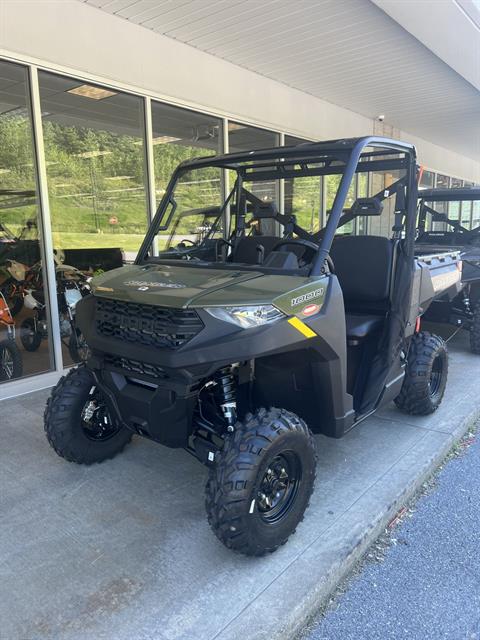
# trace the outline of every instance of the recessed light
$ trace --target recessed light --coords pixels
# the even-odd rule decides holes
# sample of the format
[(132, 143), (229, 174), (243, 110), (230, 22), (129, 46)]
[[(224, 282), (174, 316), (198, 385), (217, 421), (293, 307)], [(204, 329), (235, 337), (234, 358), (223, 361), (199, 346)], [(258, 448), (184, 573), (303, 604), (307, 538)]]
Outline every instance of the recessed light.
[(84, 84), (68, 90), (66, 92), (76, 95), (96, 100), (101, 100), (118, 94), (116, 92), (92, 85)]
[(228, 131), (230, 132), (247, 128), (246, 125), (243, 125), (232, 122), (229, 122), (228, 125)]

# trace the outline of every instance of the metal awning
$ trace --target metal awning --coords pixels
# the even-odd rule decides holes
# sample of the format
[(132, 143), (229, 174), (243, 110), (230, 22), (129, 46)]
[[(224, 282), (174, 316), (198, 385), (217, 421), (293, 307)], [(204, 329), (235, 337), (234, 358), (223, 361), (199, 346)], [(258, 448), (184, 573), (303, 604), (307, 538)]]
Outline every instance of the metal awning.
[[(474, 159), (480, 159), (480, 92), (464, 78), (372, 2), (367, 0), (265, 0), (260, 3), (256, 0), (186, 0), (179, 2), (167, 0), (83, 0), (112, 14), (245, 68), (373, 119), (383, 113), (388, 124)], [(473, 50), (480, 48), (480, 30), (477, 42), (472, 42)], [(430, 3), (434, 18), (436, 3)]]

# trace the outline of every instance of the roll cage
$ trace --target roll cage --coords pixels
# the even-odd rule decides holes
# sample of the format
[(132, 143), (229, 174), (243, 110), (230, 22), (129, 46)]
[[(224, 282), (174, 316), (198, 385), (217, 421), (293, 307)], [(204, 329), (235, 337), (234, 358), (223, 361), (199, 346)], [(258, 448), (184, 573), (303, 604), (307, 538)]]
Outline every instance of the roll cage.
[[(181, 163), (174, 172), (136, 259), (135, 264), (142, 264), (146, 259), (158, 231), (168, 229), (177, 205), (173, 197), (176, 183), (186, 172), (207, 167), (236, 172), (237, 177), (233, 188), (218, 211), (218, 219), (227, 217), (229, 207), (234, 207), (236, 216), (236, 227), (232, 234), (244, 233), (247, 202), (258, 206), (266, 204), (245, 188), (244, 183), (312, 176), (342, 175), (326, 225), (318, 234), (312, 234), (298, 225), (294, 215), (287, 215), (272, 211), (264, 216), (282, 224), (289, 235), (295, 233), (301, 239), (317, 243), (318, 249), (312, 261), (309, 275), (316, 276), (323, 272), (337, 228), (363, 212), (358, 208), (345, 211), (345, 204), (352, 179), (356, 173), (404, 170), (404, 177), (373, 197), (382, 200), (396, 193), (394, 234), (399, 238), (402, 229), (405, 234), (405, 254), (413, 257), (416, 226), (416, 216), (407, 214), (416, 212), (417, 182), (416, 151), (413, 145), (382, 137), (368, 136), (363, 137), (302, 144), (292, 147), (283, 147), (194, 159)], [(229, 242), (227, 234), (224, 241)]]

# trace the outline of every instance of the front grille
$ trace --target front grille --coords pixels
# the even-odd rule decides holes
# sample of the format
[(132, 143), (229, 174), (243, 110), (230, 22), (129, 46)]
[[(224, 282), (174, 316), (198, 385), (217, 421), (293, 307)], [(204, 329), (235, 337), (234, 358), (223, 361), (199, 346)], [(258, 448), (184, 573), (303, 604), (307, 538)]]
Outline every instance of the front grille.
[(199, 333), (204, 326), (197, 313), (193, 310), (175, 309), (97, 298), (96, 303), (96, 328), (98, 333), (106, 337), (115, 338), (123, 342), (139, 344), (151, 347), (175, 349), (183, 345)]
[(169, 376), (161, 367), (151, 364), (110, 354), (105, 354), (104, 359), (105, 365), (112, 368), (122, 370), (122, 372), (130, 374), (139, 374), (157, 378), (165, 379)]

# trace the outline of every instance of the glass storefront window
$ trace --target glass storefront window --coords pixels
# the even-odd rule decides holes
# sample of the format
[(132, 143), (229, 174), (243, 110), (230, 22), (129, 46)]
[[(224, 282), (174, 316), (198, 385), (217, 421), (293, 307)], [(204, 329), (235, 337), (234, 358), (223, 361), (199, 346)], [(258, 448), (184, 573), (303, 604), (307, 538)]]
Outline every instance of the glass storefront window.
[[(364, 173), (359, 173), (357, 177), (357, 198), (368, 197), (368, 174)], [(368, 230), (368, 218), (364, 216), (357, 217), (357, 235), (363, 235), (367, 234)]]
[(436, 174), (436, 185), (435, 183), (436, 188), (449, 188), (450, 186), (450, 179), (448, 176), (441, 174)]
[(472, 204), (472, 228), (476, 228), (476, 227), (480, 226), (480, 201), (474, 201)]
[[(173, 171), (182, 161), (195, 157), (215, 155), (222, 152), (221, 121), (217, 118), (176, 107), (152, 101), (152, 121), (156, 200), (157, 204), (163, 195)], [(196, 187), (197, 196), (203, 195), (208, 199), (208, 193), (209, 185), (203, 184)], [(214, 188), (220, 188), (217, 183)]]
[[(158, 204), (162, 197), (173, 172), (181, 162), (190, 158), (215, 155), (222, 151), (221, 121), (213, 117), (157, 102), (152, 102), (152, 114), (153, 146), (156, 202)], [(190, 215), (187, 211), (220, 202), (222, 173), (218, 170), (212, 170), (207, 177), (203, 172), (201, 179), (194, 170), (184, 177), (178, 187), (175, 199), (177, 203), (178, 224), (173, 238), (159, 235), (157, 249), (161, 250), (183, 240), (193, 240), (206, 231), (210, 222), (207, 218), (200, 220), (194, 215)]]
[[(331, 175), (325, 177), (326, 193), (326, 202), (327, 216), (328, 216), (333, 205), (335, 196), (338, 190), (342, 175)], [(356, 177), (354, 177), (350, 185), (347, 197), (345, 203), (345, 208), (348, 209), (354, 202), (356, 198)], [(337, 231), (337, 235), (350, 235), (354, 233), (355, 227), (354, 220), (340, 227)]]
[[(276, 147), (279, 143), (279, 135), (274, 132), (229, 121), (228, 126), (229, 153)], [(265, 181), (252, 184), (253, 193), (265, 201), (274, 201), (279, 207), (279, 195), (277, 192), (277, 186), (274, 181)]]
[[(419, 193), (424, 189), (429, 189), (434, 187), (435, 181), (435, 173), (427, 170), (422, 170), (419, 183)], [(432, 230), (432, 224), (439, 224), (437, 223), (432, 223), (431, 216), (427, 216), (426, 221), (426, 230)]]
[(299, 138), (294, 136), (286, 135), (284, 137), (284, 146), (295, 146), (297, 145), (306, 143), (311, 142), (310, 140)]
[(45, 279), (40, 232), (40, 213), (37, 200), (32, 127), (28, 95), (27, 72), (23, 66), (0, 61), (0, 298), (0, 383), (22, 376), (48, 371), (53, 368), (49, 315), (44, 288)]
[[(436, 174), (436, 178), (435, 185), (436, 188), (450, 188), (450, 179), (448, 176), (441, 174)], [(442, 222), (436, 222), (432, 224), (430, 220), (428, 215), (428, 225), (427, 230), (440, 231), (444, 231), (450, 229), (450, 228), (446, 223)], [(435, 202), (433, 207), (436, 211), (440, 213), (449, 214), (449, 203), (445, 202)]]
[[(39, 78), (45, 150), (54, 247), (74, 261), (84, 250), (114, 249), (124, 251), (127, 259), (133, 259), (144, 236), (147, 224), (147, 206), (145, 185), (143, 125), (143, 102), (141, 98), (41, 71)], [(102, 265), (98, 260), (91, 268), (101, 269), (109, 264)], [(104, 250), (105, 261), (110, 254)], [(95, 257), (94, 250), (88, 253)]]
[(433, 188), (434, 184), (435, 175), (432, 171), (424, 170), (422, 173), (420, 181), (419, 186), (420, 189), (425, 188)]
[(453, 201), (448, 203), (448, 215), (450, 219), (455, 220), (459, 220), (460, 218), (460, 205), (461, 205), (460, 201)]
[[(316, 177), (304, 177), (293, 180), (286, 179), (284, 182), (284, 210), (286, 214), (294, 214), (302, 227), (313, 233), (319, 230), (322, 213), (323, 199), (323, 179), (320, 175)], [(295, 146), (309, 142), (308, 140), (292, 136), (286, 135), (284, 139), (285, 146)]]
[(81, 336), (77, 339), (71, 317), (74, 313), (74, 303), (68, 303), (66, 289), (76, 289), (75, 295), (81, 296), (88, 290), (86, 279), (90, 275), (119, 266), (125, 261), (133, 260), (147, 228), (147, 204), (145, 184), (145, 159), (143, 113), (143, 102), (141, 98), (46, 72), (39, 72), (39, 81), (46, 163), (54, 249), (56, 253), (57, 286), (64, 365), (77, 361), (86, 355), (86, 347)]
[(461, 201), (461, 225), (468, 229), (471, 229), (472, 217), (472, 201)]
[(275, 132), (234, 122), (229, 120), (228, 127), (229, 151), (232, 153), (257, 149), (270, 148), (278, 145), (278, 136)]
[(319, 230), (322, 207), (322, 177), (313, 177), (301, 177), (294, 180), (286, 179), (284, 190), (284, 210), (287, 215), (294, 214), (300, 226), (313, 233)]

